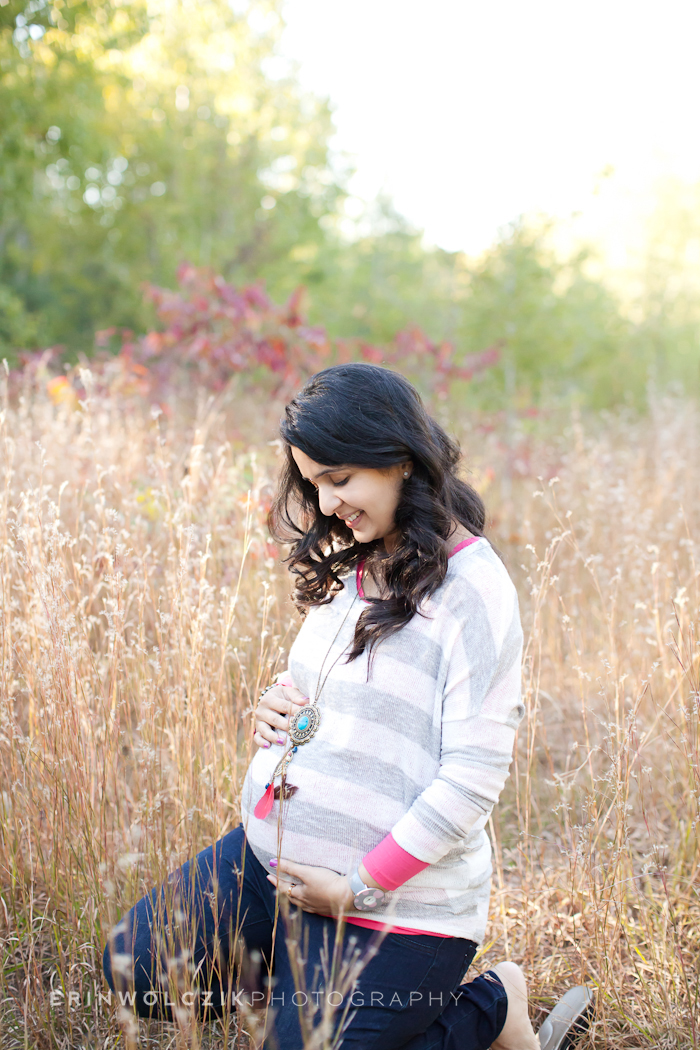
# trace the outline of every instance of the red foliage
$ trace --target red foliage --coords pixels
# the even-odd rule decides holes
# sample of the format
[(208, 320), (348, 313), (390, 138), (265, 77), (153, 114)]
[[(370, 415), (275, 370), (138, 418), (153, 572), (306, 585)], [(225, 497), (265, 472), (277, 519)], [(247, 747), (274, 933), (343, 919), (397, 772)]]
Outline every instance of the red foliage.
[[(215, 393), (224, 389), (235, 374), (244, 374), (254, 382), (270, 377), (264, 388), (272, 397), (289, 397), (311, 375), (333, 363), (361, 360), (398, 368), (428, 393), (445, 398), (452, 380), (471, 380), (475, 374), (496, 364), (501, 351), (497, 345), (473, 355), (458, 355), (452, 342), (434, 343), (415, 325), (399, 332), (391, 344), (379, 347), (354, 338), (331, 340), (323, 327), (309, 325), (303, 311), (304, 288), (298, 288), (282, 306), (272, 302), (261, 282), (237, 288), (212, 272), (183, 263), (178, 272), (178, 291), (148, 286), (145, 294), (155, 306), (161, 327), (140, 337), (128, 329), (108, 328), (96, 333), (95, 341), (100, 352), (88, 362), (94, 390), (157, 401), (167, 413), (170, 392), (201, 388)], [(79, 367), (61, 368), (56, 348), (24, 360), (23, 378), (51, 382), (49, 394), (56, 403), (67, 404), (84, 396)], [(116, 355), (108, 350), (116, 341), (120, 346)]]
[(324, 330), (306, 325), (300, 308), (303, 289), (298, 289), (282, 307), (271, 302), (262, 284), (254, 284), (238, 289), (213, 273), (184, 264), (178, 271), (179, 291), (148, 286), (146, 295), (154, 304), (163, 327), (136, 340), (125, 340), (119, 355), (146, 367), (158, 388), (194, 378), (198, 384), (212, 391), (222, 390), (235, 373), (253, 374), (260, 369), (274, 375), (277, 389), (297, 386), (300, 379), (327, 365), (331, 347)]
[[(274, 394), (283, 396), (298, 388), (309, 376), (334, 362), (362, 359), (420, 373), (438, 396), (445, 396), (451, 379), (471, 379), (478, 372), (498, 362), (500, 350), (496, 347), (458, 359), (452, 343), (433, 343), (417, 326), (400, 332), (391, 346), (383, 347), (348, 339), (332, 342), (323, 327), (309, 325), (303, 312), (304, 288), (298, 288), (282, 306), (273, 303), (260, 282), (238, 289), (212, 272), (183, 263), (178, 272), (178, 291), (149, 286), (145, 293), (154, 304), (163, 327), (135, 340), (125, 332), (119, 357), (132, 375), (139, 365), (148, 370), (154, 393), (164, 394), (168, 387), (195, 378), (198, 384), (214, 392), (222, 390), (234, 374), (244, 373), (253, 377), (262, 373), (272, 374)], [(114, 333), (114, 328), (97, 334), (102, 346)]]
[(428, 372), (429, 385), (438, 396), (443, 398), (447, 396), (450, 382), (457, 379), (471, 381), (475, 374), (495, 365), (500, 359), (500, 343), (482, 351), (464, 356), (458, 360), (454, 345), (448, 341), (433, 343), (420, 328), (413, 326), (399, 332), (391, 347), (382, 349), (362, 344), (360, 349), (363, 359), (375, 363), (382, 363), (409, 371)]

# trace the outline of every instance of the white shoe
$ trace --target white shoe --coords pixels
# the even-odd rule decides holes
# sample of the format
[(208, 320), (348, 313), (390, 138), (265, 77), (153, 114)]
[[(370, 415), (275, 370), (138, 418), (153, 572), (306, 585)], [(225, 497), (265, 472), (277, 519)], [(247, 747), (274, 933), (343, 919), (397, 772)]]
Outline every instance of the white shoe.
[(507, 1013), (504, 1027), (492, 1045), (492, 1050), (536, 1050), (540, 1046), (529, 1019), (527, 984), (522, 969), (512, 961), (503, 961), (492, 967), (491, 971), (497, 975), (507, 994)]
[(545, 1019), (538, 1033), (541, 1050), (568, 1050), (573, 1044), (577, 1036), (588, 1029), (593, 1010), (594, 992), (586, 986), (578, 986), (568, 990)]

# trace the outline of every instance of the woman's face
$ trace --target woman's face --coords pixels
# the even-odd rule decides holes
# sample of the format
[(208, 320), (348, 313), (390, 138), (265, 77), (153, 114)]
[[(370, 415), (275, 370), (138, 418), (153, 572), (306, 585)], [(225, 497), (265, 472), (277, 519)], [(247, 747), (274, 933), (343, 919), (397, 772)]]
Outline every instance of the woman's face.
[(291, 453), (303, 477), (312, 483), (317, 490), (320, 509), (325, 516), (337, 515), (352, 530), (355, 540), (362, 543), (383, 539), (388, 550), (392, 549), (395, 539), (395, 512), (398, 505), (405, 471), (411, 472), (411, 463), (397, 464), (385, 470), (347, 465), (339, 467), (331, 467), (314, 461), (298, 448), (292, 446)]

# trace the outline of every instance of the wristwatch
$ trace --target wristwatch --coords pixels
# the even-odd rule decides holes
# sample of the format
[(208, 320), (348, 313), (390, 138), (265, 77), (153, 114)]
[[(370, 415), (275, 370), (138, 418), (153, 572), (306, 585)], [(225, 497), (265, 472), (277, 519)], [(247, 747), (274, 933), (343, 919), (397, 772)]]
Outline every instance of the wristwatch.
[(377, 887), (372, 887), (365, 885), (359, 874), (358, 868), (349, 877), (350, 885), (354, 895), (354, 908), (361, 911), (372, 910), (382, 903), (385, 897), (385, 892)]

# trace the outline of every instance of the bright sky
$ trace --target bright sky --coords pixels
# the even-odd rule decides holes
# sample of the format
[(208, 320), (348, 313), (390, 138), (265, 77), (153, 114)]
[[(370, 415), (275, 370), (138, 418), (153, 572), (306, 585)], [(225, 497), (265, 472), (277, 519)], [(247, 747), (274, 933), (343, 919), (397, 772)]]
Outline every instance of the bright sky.
[(300, 61), (302, 82), (330, 99), (335, 109), (336, 148), (350, 154), (358, 171), (352, 184), (355, 194), (369, 200), (381, 189), (389, 192), (401, 212), (425, 232), (428, 240), (441, 246), (476, 253), (494, 241), (499, 228), (519, 215), (540, 212), (564, 216), (582, 212), (578, 225), (584, 234), (600, 237), (614, 256), (635, 236), (642, 213), (651, 206), (653, 184), (667, 172), (700, 180), (700, 3), (695, 0), (403, 0), (286, 0), (285, 54)]

